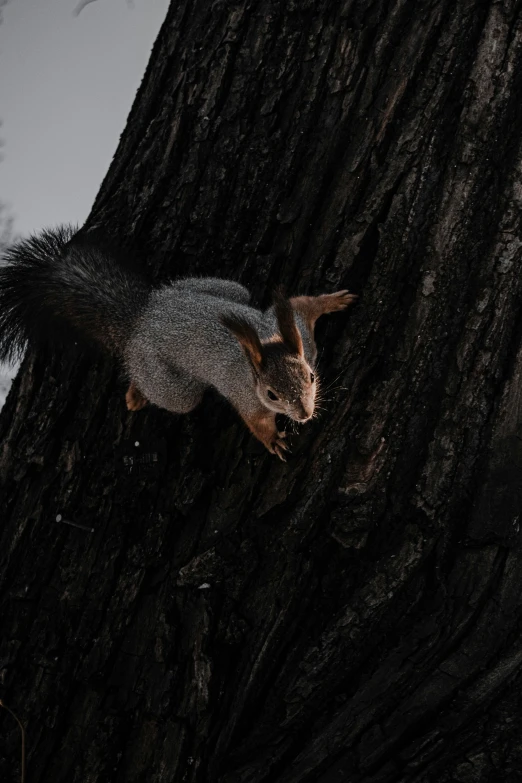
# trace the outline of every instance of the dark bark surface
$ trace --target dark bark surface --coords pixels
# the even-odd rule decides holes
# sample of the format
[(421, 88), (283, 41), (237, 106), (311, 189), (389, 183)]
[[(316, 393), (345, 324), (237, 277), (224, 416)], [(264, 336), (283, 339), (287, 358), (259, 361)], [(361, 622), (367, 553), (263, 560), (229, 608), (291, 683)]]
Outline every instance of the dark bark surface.
[[(313, 0), (247, 0), (243, 3), (181, 0), (172, 4), (116, 154), (90, 218), (138, 249), (156, 276), (207, 272), (242, 280), (263, 306), (278, 282), (293, 294), (351, 288), (362, 298), (350, 314), (328, 317), (317, 330), (326, 393), (322, 415), (293, 439), (293, 457), (285, 466), (256, 445), (226, 403), (209, 393), (196, 413), (180, 418), (154, 408), (128, 415), (123, 400), (125, 385), (114, 364), (89, 357), (27, 357), (0, 419), (2, 484), (0, 695), (27, 725), (29, 783), (316, 783), (478, 783), (520, 780), (522, 765), (522, 561), (520, 523), (522, 496), (522, 293), (520, 219), (522, 204), (522, 23), (520, 3), (471, 0)], [(12, 717), (0, 714), (0, 770), (4, 781), (18, 780), (19, 734)], [(88, 530), (55, 521), (58, 514)]]

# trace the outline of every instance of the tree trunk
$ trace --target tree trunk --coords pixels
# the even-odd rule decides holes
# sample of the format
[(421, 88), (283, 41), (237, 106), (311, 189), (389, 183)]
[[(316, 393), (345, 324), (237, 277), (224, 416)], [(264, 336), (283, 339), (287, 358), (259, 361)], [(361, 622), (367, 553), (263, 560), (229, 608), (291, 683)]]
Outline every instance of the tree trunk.
[[(518, 238), (522, 200), (522, 23), (520, 2), (467, 0), (244, 0), (181, 0), (171, 5), (119, 147), (88, 222), (110, 228), (128, 247), (136, 247), (157, 278), (171, 274), (216, 274), (242, 280), (262, 307), (278, 282), (291, 294), (349, 289), (362, 295), (352, 313), (325, 318), (317, 330), (325, 395), (321, 416), (293, 439), (293, 456), (286, 466), (260, 448), (224, 401), (210, 393), (194, 414), (180, 418), (154, 408), (128, 415), (124, 406), (125, 383), (114, 364), (87, 356), (28, 356), (0, 418), (2, 491), (0, 696), (27, 727), (28, 783), (335, 783), (469, 783), (520, 780), (522, 761), (522, 563), (520, 521), (522, 498), (522, 241)], [(0, 714), (0, 769), (5, 782), (19, 779), (20, 732), (11, 714)]]

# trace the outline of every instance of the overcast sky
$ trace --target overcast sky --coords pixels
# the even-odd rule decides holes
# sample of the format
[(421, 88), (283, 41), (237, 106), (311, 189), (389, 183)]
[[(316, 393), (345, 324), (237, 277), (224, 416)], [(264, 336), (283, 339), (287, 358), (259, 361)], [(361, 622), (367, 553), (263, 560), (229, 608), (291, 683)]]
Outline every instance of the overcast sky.
[(85, 7), (77, 17), (72, 14), (79, 0), (11, 0), (3, 10), (3, 23), (0, 27), (0, 137), (3, 142), (3, 159), (0, 163), (0, 201), (8, 201), (15, 218), (14, 230), (19, 234), (64, 222), (82, 223), (86, 218), (113, 155), (150, 55), (151, 49), (167, 10), (169, 0), (133, 0), (131, 8), (125, 0), (96, 0)]
[[(0, 202), (7, 202), (15, 219), (13, 231), (20, 235), (65, 222), (83, 224), (110, 163), (147, 64), (153, 44), (166, 13), (169, 0), (134, 0), (131, 8), (125, 0), (97, 0), (84, 7), (77, 17), (72, 13), (80, 0), (11, 0), (3, 9), (3, 23), (0, 28), (0, 138), (3, 142), (3, 159), (0, 163)], [(3, 403), (15, 370), (0, 366), (0, 408)]]

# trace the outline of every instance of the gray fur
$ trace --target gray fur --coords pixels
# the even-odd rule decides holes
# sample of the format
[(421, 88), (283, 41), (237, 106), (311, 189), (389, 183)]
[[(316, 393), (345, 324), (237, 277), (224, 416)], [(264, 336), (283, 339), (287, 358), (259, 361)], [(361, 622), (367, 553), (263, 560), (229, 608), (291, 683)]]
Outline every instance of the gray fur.
[(230, 301), (234, 301), (244, 304), (248, 304), (250, 300), (250, 292), (243, 286), (237, 282), (220, 278), (206, 277), (200, 278), (182, 278), (175, 281), (171, 285), (177, 289), (180, 288), (189, 289), (195, 293), (200, 293), (218, 297)]
[[(280, 412), (302, 422), (313, 414), (315, 386), (312, 374), (316, 353), (313, 336), (305, 322), (278, 293), (275, 306), (263, 313), (249, 305), (250, 292), (237, 282), (212, 277), (179, 279), (154, 291), (108, 244), (98, 242), (89, 234), (65, 227), (49, 230), (14, 245), (7, 253), (8, 264), (0, 273), (0, 358), (14, 356), (45, 333), (54, 339), (55, 327), (67, 331), (72, 327), (82, 335), (95, 339), (123, 361), (132, 384), (138, 392), (152, 403), (176, 413), (187, 413), (199, 404), (206, 387), (215, 387), (240, 413), (248, 425), (270, 450), (281, 456), (282, 444), (275, 425), (275, 415)], [(301, 343), (294, 340), (296, 326), (302, 337), (304, 358), (301, 353)]]
[[(125, 355), (128, 374), (151, 402), (174, 412), (185, 412), (178, 409), (180, 392), (174, 379), (182, 378), (196, 380), (201, 387), (213, 386), (243, 413), (254, 412), (260, 406), (252, 381), (252, 369), (238, 341), (220, 321), (220, 316), (230, 313), (244, 317), (257, 329), (260, 337), (269, 337), (275, 332), (270, 317), (267, 324), (260, 312), (243, 304), (198, 291), (196, 287), (174, 284), (153, 292), (138, 326), (126, 348)], [(172, 368), (172, 375), (154, 372), (155, 366)], [(182, 398), (186, 399), (185, 389), (191, 386), (184, 380)]]
[[(243, 303), (249, 296), (247, 289), (234, 282), (210, 278), (177, 281), (152, 293), (148, 304), (125, 350), (125, 362), (129, 376), (149, 401), (173, 412), (184, 413), (197, 405), (206, 386), (213, 386), (244, 416), (250, 416), (260, 409), (260, 401), (255, 389), (251, 365), (238, 341), (221, 322), (221, 317), (230, 314), (244, 319), (254, 327), (262, 341), (271, 339), (279, 332), (273, 307), (263, 313)], [(299, 317), (297, 322), (303, 336), (306, 359), (312, 367), (315, 350), (313, 337)], [(230, 294), (233, 298), (224, 298)]]

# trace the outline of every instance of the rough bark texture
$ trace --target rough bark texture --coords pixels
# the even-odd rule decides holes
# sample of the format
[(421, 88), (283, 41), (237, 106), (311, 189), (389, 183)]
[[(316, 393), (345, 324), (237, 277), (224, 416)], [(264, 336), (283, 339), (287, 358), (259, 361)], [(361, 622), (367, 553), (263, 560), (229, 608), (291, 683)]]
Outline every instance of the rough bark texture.
[[(124, 383), (113, 364), (89, 358), (27, 358), (1, 417), (1, 696), (27, 725), (30, 783), (267, 783), (451, 783), (520, 780), (522, 764), (522, 555), (520, 544), (522, 441), (522, 246), (519, 229), (522, 204), (522, 25), (520, 3), (473, 0), (244, 0), (181, 0), (172, 4), (120, 144), (90, 218), (138, 249), (156, 276), (210, 272), (242, 280), (263, 306), (276, 282), (294, 294), (348, 288), (361, 294), (361, 302), (349, 315), (333, 316), (318, 329), (323, 380), (331, 386), (322, 416), (294, 439), (294, 456), (286, 466), (258, 447), (225, 403), (211, 393), (191, 416), (175, 417), (156, 409), (128, 415), (123, 404)], [(2, 781), (18, 779), (19, 733), (5, 711), (0, 717)], [(55, 521), (58, 514), (94, 532)]]

